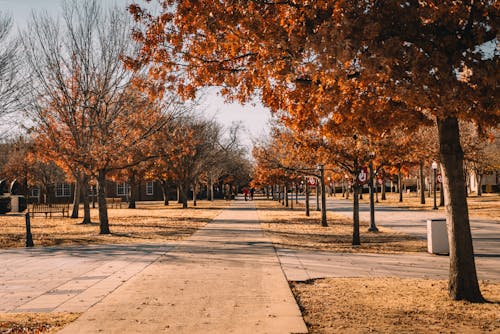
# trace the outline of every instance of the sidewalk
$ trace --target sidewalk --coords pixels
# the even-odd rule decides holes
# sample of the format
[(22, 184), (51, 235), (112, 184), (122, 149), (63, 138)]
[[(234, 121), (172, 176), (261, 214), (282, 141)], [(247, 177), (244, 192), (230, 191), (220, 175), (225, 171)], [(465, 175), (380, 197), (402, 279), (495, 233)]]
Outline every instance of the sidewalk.
[(185, 241), (178, 243), (175, 247), (88, 310), (78, 319), (64, 329), (60, 333), (247, 333), (307, 333), (307, 329), (280, 266), (275, 250), (261, 231), (256, 211), (252, 202), (236, 201), (212, 222)]
[[(277, 252), (288, 281), (303, 281), (316, 278), (335, 277), (392, 277), (413, 278), (446, 279), (449, 274), (449, 256), (433, 255), (428, 253), (410, 254), (382, 254), (340, 253), (321, 251), (300, 250), (296, 249), (292, 250), (279, 248)], [(500, 226), (497, 222), (484, 219), (471, 219), (471, 230), (474, 244), (476, 268), (479, 280), (486, 280), (500, 283)], [(425, 239), (427, 236), (426, 219), (444, 218), (443, 208), (438, 211), (410, 210), (387, 206), (376, 206), (375, 220), (377, 225), (390, 228)], [(327, 201), (327, 210), (352, 219), (352, 202), (346, 200), (329, 197)], [(360, 203), (360, 220), (369, 221), (369, 205), (365, 203)]]

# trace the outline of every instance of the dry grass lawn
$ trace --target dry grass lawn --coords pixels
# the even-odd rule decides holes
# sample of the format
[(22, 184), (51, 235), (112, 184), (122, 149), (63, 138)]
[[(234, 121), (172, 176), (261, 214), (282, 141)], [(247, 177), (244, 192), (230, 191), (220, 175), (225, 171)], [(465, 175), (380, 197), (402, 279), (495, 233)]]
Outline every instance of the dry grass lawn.
[(54, 333), (61, 329), (65, 326), (78, 318), (80, 314), (72, 313), (0, 313), (0, 333), (11, 334), (25, 334), (30, 333), (37, 334), (42, 333), (46, 334), (50, 333)]
[(457, 302), (451, 301), (447, 295), (447, 282), (434, 280), (387, 278), (327, 278), (302, 283), (292, 282), (291, 286), (302, 312), (310, 333), (459, 333), (500, 333), (500, 284), (482, 282), (481, 289), (489, 303), (481, 304), (473, 304), (461, 301)]
[(352, 247), (352, 219), (327, 212), (329, 227), (321, 227), (320, 222), (320, 212), (311, 210), (310, 217), (306, 217), (303, 208), (297, 208), (293, 210), (284, 208), (279, 202), (268, 200), (255, 200), (262, 227), (275, 245), (285, 248), (294, 248), (324, 250), (328, 250), (341, 252), (384, 253), (415, 252), (426, 251), (426, 241), (408, 235), (404, 233), (394, 231), (387, 228), (380, 228), (378, 233), (367, 232), (368, 222), (361, 222), (360, 226), (361, 240), (361, 246)]
[[(486, 218), (500, 221), (500, 194), (486, 193), (481, 196), (471, 195), (467, 198), (470, 216), (474, 218)], [(425, 197), (426, 204), (420, 204), (420, 198), (417, 192), (403, 193), (403, 202), (399, 202), (399, 194), (395, 193), (386, 193), (387, 199), (382, 201), (379, 193), (379, 201), (376, 205), (383, 205), (405, 208), (409, 210), (432, 210), (433, 204), (433, 197)], [(364, 194), (363, 198), (360, 202), (365, 203), (369, 203), (369, 198), (368, 194)], [(437, 205), (439, 205), (439, 192), (437, 195)], [(337, 198), (342, 198), (341, 195), (337, 194)], [(444, 210), (442, 207), (440, 210)]]
[[(182, 209), (181, 205), (173, 202), (168, 206), (164, 206), (162, 202), (137, 202), (137, 209), (108, 209), (111, 235), (99, 235), (99, 223), (94, 223), (86, 225), (81, 224), (82, 219), (74, 219), (58, 217), (48, 218), (37, 216), (31, 219), (32, 231), (35, 246), (68, 245), (102, 243), (136, 243), (159, 242), (167, 240), (178, 240), (189, 236), (216, 216), (227, 206), (229, 202), (223, 201), (198, 201), (198, 206)], [(0, 248), (25, 247), (25, 220), (24, 215), (0, 215)], [(93, 223), (98, 221), (98, 209), (91, 209), (91, 216)]]

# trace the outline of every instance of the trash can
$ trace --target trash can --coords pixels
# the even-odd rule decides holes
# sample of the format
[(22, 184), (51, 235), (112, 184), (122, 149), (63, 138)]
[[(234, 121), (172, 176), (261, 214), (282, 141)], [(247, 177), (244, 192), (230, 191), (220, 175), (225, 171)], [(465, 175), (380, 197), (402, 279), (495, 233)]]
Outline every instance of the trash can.
[(428, 252), (434, 254), (449, 254), (449, 246), (446, 219), (428, 219), (427, 222), (427, 236)]

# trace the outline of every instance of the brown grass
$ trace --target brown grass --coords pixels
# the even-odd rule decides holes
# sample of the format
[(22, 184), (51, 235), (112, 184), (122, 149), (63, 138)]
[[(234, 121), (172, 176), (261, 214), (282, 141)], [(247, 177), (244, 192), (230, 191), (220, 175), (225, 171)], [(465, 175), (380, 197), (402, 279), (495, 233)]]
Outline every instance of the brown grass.
[(321, 227), (320, 222), (320, 212), (311, 210), (310, 217), (306, 217), (303, 209), (286, 209), (278, 201), (262, 200), (255, 200), (262, 227), (274, 244), (284, 248), (294, 248), (324, 250), (343, 252), (397, 253), (402, 252), (417, 252), (426, 251), (426, 241), (403, 233), (394, 231), (387, 228), (380, 228), (378, 233), (367, 232), (368, 222), (360, 222), (361, 246), (352, 247), (352, 219), (346, 218), (342, 216), (327, 212), (328, 227)]
[(78, 318), (80, 314), (74, 313), (0, 313), (0, 333), (19, 334), (37, 333), (42, 333), (46, 334), (50, 333), (54, 333), (61, 329), (66, 325), (72, 322)]
[(302, 283), (295, 282), (291, 283), (292, 290), (300, 306), (310, 333), (500, 333), (500, 284), (483, 282), (481, 288), (483, 295), (491, 302), (482, 304), (473, 304), (461, 301), (451, 301), (447, 295), (447, 282), (439, 280), (385, 278), (328, 278)]
[[(486, 218), (500, 221), (500, 194), (487, 193), (481, 196), (471, 195), (467, 198), (470, 216), (474, 218)], [(377, 205), (398, 207), (410, 210), (432, 210), (433, 204), (433, 197), (427, 197), (427, 192), (425, 198), (426, 204), (420, 204), (420, 198), (417, 192), (403, 193), (403, 202), (399, 202), (399, 194), (395, 193), (386, 193), (387, 199), (382, 202), (381, 197), (379, 193), (379, 202)], [(369, 198), (368, 194), (364, 194), (361, 203), (369, 203)], [(437, 205), (439, 205), (439, 191), (437, 197)], [(337, 198), (342, 198), (337, 195)]]
[[(80, 223), (82, 219), (74, 219), (58, 217), (48, 218), (37, 216), (31, 219), (32, 231), (35, 246), (71, 245), (80, 244), (111, 243), (136, 243), (159, 242), (167, 240), (176, 240), (188, 237), (220, 213), (229, 203), (225, 201), (198, 201), (197, 207), (191, 207), (183, 210), (180, 204), (172, 203), (168, 206), (164, 206), (162, 202), (137, 202), (137, 209), (108, 209), (111, 235), (99, 235), (99, 225), (95, 223), (84, 225)], [(25, 222), (24, 215), (1, 215), (0, 220), (0, 248), (24, 247), (25, 241)], [(93, 222), (98, 220), (98, 209), (91, 209), (91, 217)]]

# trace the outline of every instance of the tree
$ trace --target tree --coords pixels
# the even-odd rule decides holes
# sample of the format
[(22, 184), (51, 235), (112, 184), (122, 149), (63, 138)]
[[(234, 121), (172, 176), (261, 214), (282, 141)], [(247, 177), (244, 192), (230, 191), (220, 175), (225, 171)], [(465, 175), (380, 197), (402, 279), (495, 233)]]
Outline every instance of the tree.
[[(164, 125), (164, 120), (158, 103), (136, 89), (132, 84), (137, 74), (130, 73), (120, 60), (123, 55), (134, 53), (134, 44), (130, 39), (131, 21), (125, 14), (113, 8), (105, 13), (95, 1), (80, 3), (63, 4), (63, 25), (45, 15), (34, 15), (28, 29), (21, 37), (33, 84), (31, 92), (29, 110), (35, 125), (31, 131), (39, 135), (62, 164), (66, 164), (75, 176), (88, 175), (96, 178), (98, 186), (99, 219), (101, 235), (110, 233), (105, 196), (105, 177), (112, 171), (132, 166), (147, 158), (148, 139)], [(145, 154), (139, 161), (132, 161), (127, 153), (134, 150)]]
[[(24, 84), (21, 75), (20, 59), (18, 43), (17, 41), (9, 36), (12, 28), (12, 19), (4, 12), (0, 11), (0, 115), (5, 121), (5, 116), (19, 109), (20, 109), (20, 98), (22, 97), (24, 89)], [(3, 132), (0, 136), (0, 138), (4, 136)], [(4, 132), (6, 129), (2, 129)]]
[(498, 95), (495, 69), (500, 58), (498, 50), (498, 3), (490, 1), (345, 1), (285, 2), (247, 1), (235, 3), (231, 1), (203, 2), (165, 1), (164, 11), (156, 17), (136, 5), (129, 7), (135, 18), (146, 26), (143, 31), (136, 31), (134, 37), (143, 44), (142, 55), (130, 62), (135, 65), (147, 63), (156, 68), (156, 74), (182, 69), (190, 73), (177, 82), (161, 75), (154, 78), (164, 80), (187, 96), (192, 96), (198, 87), (208, 85), (223, 85), (227, 95), (245, 102), (258, 92), (265, 104), (275, 110), (286, 110), (297, 123), (310, 119), (350, 126), (361, 123), (365, 133), (379, 132), (387, 124), (427, 124), (432, 120), (437, 125), (450, 240), (450, 263), (449, 292), (452, 299), (482, 301), (475, 269), (463, 176), (463, 153), (459, 140), (458, 119), (467, 118), (481, 124), (497, 125), (499, 121), (498, 108), (494, 97)]

